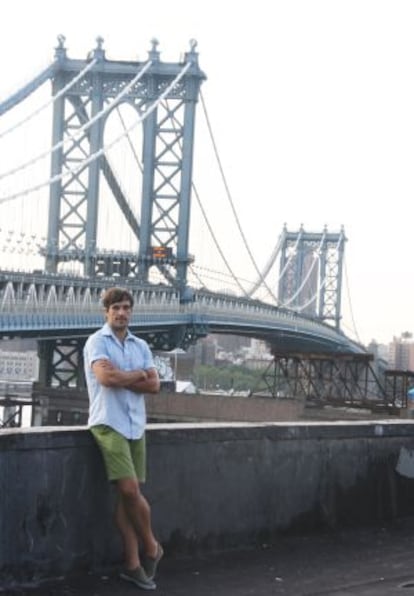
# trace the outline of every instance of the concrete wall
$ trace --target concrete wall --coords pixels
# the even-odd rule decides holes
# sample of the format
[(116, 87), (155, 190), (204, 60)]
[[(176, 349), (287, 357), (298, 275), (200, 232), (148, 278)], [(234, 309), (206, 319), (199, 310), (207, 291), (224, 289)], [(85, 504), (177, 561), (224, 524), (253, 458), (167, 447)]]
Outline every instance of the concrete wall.
[[(394, 471), (401, 446), (414, 450), (414, 421), (376, 421), (339, 423), (205, 424), (152, 425), (148, 431), (149, 477), (145, 491), (152, 505), (154, 527), (168, 554), (174, 554), (243, 546), (276, 540), (279, 532), (341, 527), (360, 524), (383, 523), (394, 518), (414, 515), (414, 481), (400, 476)], [(111, 521), (112, 497), (97, 449), (87, 429), (73, 428), (55, 429), (4, 430), (0, 432), (0, 586), (11, 586), (66, 574), (109, 568), (120, 561), (120, 545)]]
[(304, 411), (304, 400), (294, 399), (278, 399), (258, 397), (247, 397), (223, 395), (175, 393), (162, 392), (162, 393), (146, 396), (147, 415), (156, 419), (182, 421), (235, 421), (239, 422), (286, 421), (298, 420)]

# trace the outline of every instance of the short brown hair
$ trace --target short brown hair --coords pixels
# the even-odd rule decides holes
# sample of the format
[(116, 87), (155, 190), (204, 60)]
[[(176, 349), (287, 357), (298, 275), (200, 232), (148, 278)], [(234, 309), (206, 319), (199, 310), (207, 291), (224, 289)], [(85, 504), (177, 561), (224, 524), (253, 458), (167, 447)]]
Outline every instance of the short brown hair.
[(114, 287), (106, 290), (102, 299), (102, 304), (107, 311), (112, 304), (126, 300), (130, 301), (131, 309), (134, 304), (134, 300), (132, 295), (127, 289), (118, 287)]

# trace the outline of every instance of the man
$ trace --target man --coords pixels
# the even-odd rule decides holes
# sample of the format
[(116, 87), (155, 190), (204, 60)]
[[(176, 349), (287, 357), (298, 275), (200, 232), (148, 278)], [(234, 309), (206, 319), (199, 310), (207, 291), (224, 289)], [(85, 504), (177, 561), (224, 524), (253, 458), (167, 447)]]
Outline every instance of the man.
[(103, 298), (106, 322), (102, 328), (88, 338), (84, 350), (85, 369), (90, 405), (88, 425), (102, 453), (109, 481), (115, 483), (117, 490), (115, 521), (123, 542), (125, 562), (120, 577), (144, 589), (155, 590), (154, 578), (158, 564), (163, 554), (162, 548), (152, 531), (150, 506), (140, 490), (140, 483), (145, 481), (145, 467), (146, 463), (145, 442), (146, 415), (144, 393), (157, 393), (161, 384), (147, 343), (133, 335), (128, 328), (133, 306), (133, 297), (127, 290), (115, 287), (107, 290)]

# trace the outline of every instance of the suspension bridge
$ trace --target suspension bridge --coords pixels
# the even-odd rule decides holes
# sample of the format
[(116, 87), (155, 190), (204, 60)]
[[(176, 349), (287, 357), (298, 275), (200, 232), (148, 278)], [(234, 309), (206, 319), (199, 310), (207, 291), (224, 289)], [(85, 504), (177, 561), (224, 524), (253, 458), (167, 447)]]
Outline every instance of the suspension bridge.
[[(269, 391), (277, 395), (276, 381), (281, 373), (286, 381), (291, 373), (300, 378), (297, 363), (312, 362), (307, 385), (319, 393), (326, 375), (340, 379), (341, 391), (353, 392), (365, 382), (371, 355), (341, 330), (342, 263), (346, 240), (345, 230), (313, 232), (283, 228), (264, 268), (257, 265), (244, 233), (225, 177), (202, 92), (206, 76), (201, 69), (195, 40), (178, 62), (163, 62), (155, 39), (144, 61), (107, 60), (101, 37), (85, 59), (68, 58), (64, 37), (59, 35), (53, 62), (0, 104), (0, 338), (36, 338), (40, 360), (40, 383), (47, 387), (84, 387), (81, 353), (86, 337), (103, 322), (100, 298), (104, 289), (117, 284), (130, 288), (137, 306), (130, 326), (156, 350), (184, 349), (209, 333), (232, 333), (263, 339), (270, 344), (275, 360)], [(211, 197), (203, 199), (193, 178), (196, 135), (196, 108), (201, 109), (228, 201), (227, 208), (238, 235), (226, 232), (223, 241), (218, 238), (224, 207), (220, 206), (220, 218), (208, 214)], [(231, 260), (243, 250), (241, 274), (236, 272)], [(249, 263), (250, 279), (243, 273)], [(199, 265), (201, 253), (205, 259), (204, 267)], [(292, 358), (296, 365), (285, 366)]]

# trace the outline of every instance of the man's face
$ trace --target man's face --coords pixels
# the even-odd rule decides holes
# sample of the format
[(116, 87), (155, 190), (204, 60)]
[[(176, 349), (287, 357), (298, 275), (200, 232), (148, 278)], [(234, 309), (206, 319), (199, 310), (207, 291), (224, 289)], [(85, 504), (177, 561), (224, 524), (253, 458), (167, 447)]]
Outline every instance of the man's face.
[(129, 300), (122, 300), (124, 301), (117, 302), (110, 305), (106, 312), (106, 319), (108, 324), (114, 331), (119, 330), (125, 330), (128, 326), (132, 311), (132, 308)]

